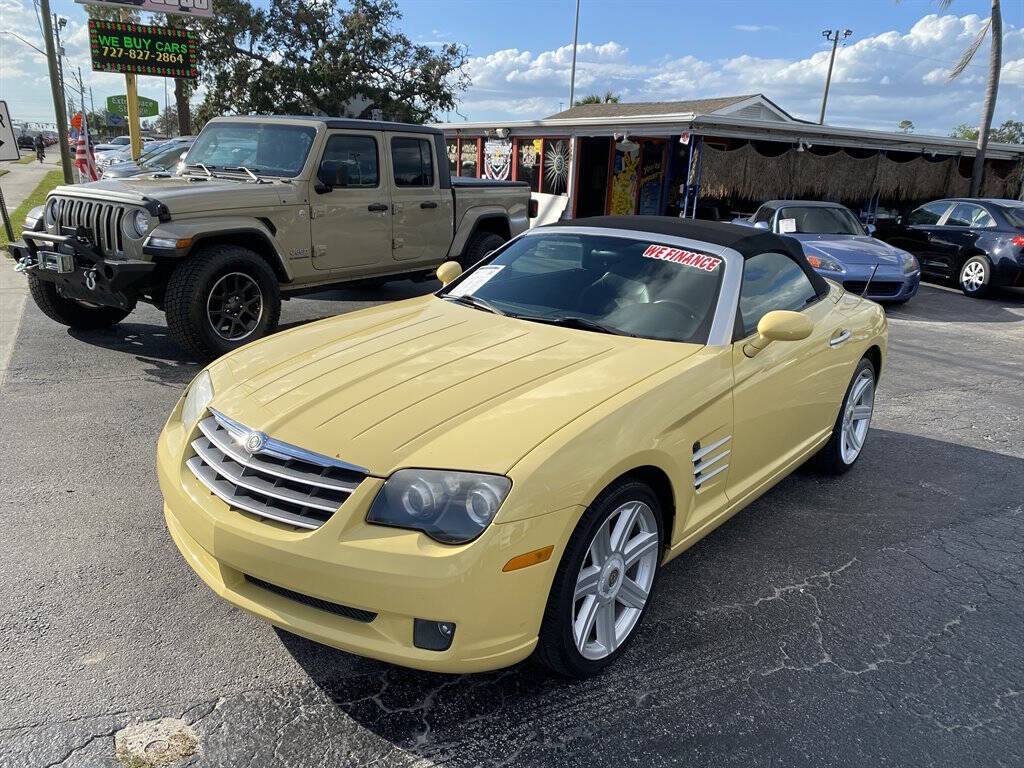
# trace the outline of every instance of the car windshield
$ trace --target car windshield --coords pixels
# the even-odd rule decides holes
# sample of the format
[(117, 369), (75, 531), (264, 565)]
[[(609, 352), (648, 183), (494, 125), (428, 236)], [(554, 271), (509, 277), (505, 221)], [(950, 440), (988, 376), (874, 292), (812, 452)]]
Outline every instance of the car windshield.
[(185, 145), (179, 145), (168, 148), (165, 148), (158, 152), (153, 154), (148, 158), (142, 164), (148, 168), (159, 168), (165, 170), (173, 168), (179, 162), (180, 156), (189, 148)]
[(211, 170), (220, 169), (234, 169), (245, 167), (254, 172), (269, 176), (293, 177), (301, 172), (315, 136), (315, 128), (307, 126), (255, 123), (242, 123), (220, 122), (208, 124), (192, 146), (186, 159), (186, 163), (192, 165), (202, 164)]
[(1013, 227), (1024, 228), (1024, 204), (1000, 205), (1000, 209), (1006, 219)]
[(725, 266), (722, 259), (709, 253), (687, 250), (659, 242), (658, 236), (638, 239), (586, 234), (563, 234), (553, 231), (522, 237), (439, 293), (443, 298), (474, 305), (483, 310), (534, 321), (606, 333), (680, 342), (707, 343)]
[(850, 211), (841, 207), (811, 206), (787, 206), (780, 209), (777, 219), (777, 229), (780, 234), (796, 233), (819, 234), (864, 235), (864, 230), (860, 223)]

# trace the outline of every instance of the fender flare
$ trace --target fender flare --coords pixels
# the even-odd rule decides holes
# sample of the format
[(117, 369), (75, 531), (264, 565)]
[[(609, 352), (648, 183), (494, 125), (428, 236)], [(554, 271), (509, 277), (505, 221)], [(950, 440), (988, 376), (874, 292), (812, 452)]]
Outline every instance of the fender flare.
[(461, 255), (472, 238), (481, 228), (481, 224), (485, 222), (499, 220), (505, 224), (509, 232), (509, 238), (514, 236), (511, 219), (507, 210), (499, 205), (482, 205), (467, 210), (460, 220), (451, 246), (448, 253), (448, 258), (455, 258)]
[(283, 282), (292, 282), (293, 274), (269, 226), (261, 220), (242, 217), (219, 218), (173, 220), (159, 224), (150, 234), (148, 238), (164, 238), (177, 240), (190, 239), (191, 243), (185, 248), (165, 249), (146, 245), (143, 250), (150, 255), (156, 257), (185, 258), (200, 247), (213, 241), (231, 241), (233, 237), (257, 244), (257, 253), (265, 258)]

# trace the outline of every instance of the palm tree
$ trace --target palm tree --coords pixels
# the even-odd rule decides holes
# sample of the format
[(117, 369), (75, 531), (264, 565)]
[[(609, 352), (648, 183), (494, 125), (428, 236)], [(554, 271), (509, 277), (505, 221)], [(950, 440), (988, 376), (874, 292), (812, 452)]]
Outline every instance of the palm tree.
[[(975, 197), (979, 196), (984, 167), (984, 160), (996, 102), (1001, 67), (1002, 49), (1002, 30), (1000, 0), (991, 0), (991, 16), (982, 26), (977, 36), (948, 76), (948, 81), (952, 81), (965, 70), (983, 43), (987, 33), (991, 30), (991, 46), (989, 62), (989, 69), (981, 122), (978, 134), (977, 149), (972, 171), (970, 190), (970, 196)], [(953, 0), (939, 0), (938, 4), (942, 10), (946, 10)]]
[(609, 89), (602, 98), (597, 94), (591, 94), (575, 101), (574, 106), (577, 106), (590, 104), (613, 103), (619, 103), (620, 99), (619, 95), (614, 94)]

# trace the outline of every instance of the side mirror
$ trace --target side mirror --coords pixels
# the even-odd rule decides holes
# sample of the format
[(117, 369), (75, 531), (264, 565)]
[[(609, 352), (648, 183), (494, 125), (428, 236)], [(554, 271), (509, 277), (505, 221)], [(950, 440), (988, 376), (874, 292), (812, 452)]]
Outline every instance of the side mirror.
[(753, 224), (754, 228), (766, 230), (769, 229), (768, 223), (764, 221), (759, 221)]
[(757, 326), (758, 338), (744, 345), (743, 352), (748, 357), (754, 357), (773, 341), (794, 341), (807, 338), (813, 332), (813, 325), (809, 319), (801, 313), (785, 310), (776, 310), (767, 313), (762, 317)]
[(867, 224), (865, 228), (868, 236), (874, 236), (878, 228), (873, 224)]
[(436, 271), (436, 275), (444, 287), (459, 277), (462, 273), (462, 267), (457, 261), (446, 261), (440, 265)]

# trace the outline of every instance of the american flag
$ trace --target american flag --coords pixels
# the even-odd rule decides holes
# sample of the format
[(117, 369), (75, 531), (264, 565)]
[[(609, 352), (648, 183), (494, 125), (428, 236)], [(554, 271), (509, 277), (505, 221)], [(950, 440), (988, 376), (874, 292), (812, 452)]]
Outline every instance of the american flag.
[(79, 135), (76, 150), (75, 165), (78, 169), (81, 183), (97, 181), (99, 177), (93, 152), (88, 140), (88, 131), (86, 123), (83, 116), (82, 126), (82, 130)]

